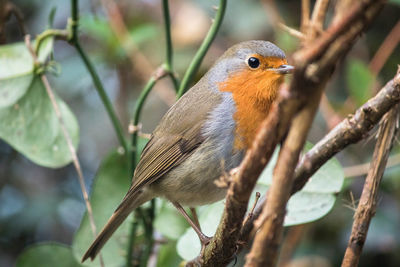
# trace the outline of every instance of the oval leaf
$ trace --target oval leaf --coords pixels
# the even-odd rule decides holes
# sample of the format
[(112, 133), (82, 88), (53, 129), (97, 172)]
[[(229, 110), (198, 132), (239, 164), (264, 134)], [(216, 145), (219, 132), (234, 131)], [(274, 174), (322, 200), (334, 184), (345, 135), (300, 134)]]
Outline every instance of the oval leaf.
[[(340, 164), (335, 158), (332, 158), (323, 165), (308, 181), (302, 190), (293, 195), (289, 200), (287, 207), (287, 212), (284, 223), (284, 226), (291, 226), (311, 222), (321, 218), (327, 214), (333, 207), (336, 199), (335, 194), (341, 191), (344, 181), (344, 173)], [(258, 183), (269, 187), (272, 182), (272, 174), (278, 155), (278, 150), (276, 150), (270, 162), (262, 173)], [(309, 142), (306, 145), (307, 150), (313, 146)]]
[[(8, 107), (16, 103), (27, 91), (34, 77), (34, 64), (33, 59), (25, 44), (22, 43), (13, 44), (0, 46), (0, 109), (3, 108)], [(43, 40), (40, 47), (38, 58), (39, 62), (44, 63), (53, 48), (53, 38), (50, 37)]]
[[(72, 158), (55, 112), (40, 77), (36, 77), (32, 82), (26, 94), (16, 103), (9, 107), (0, 109), (0, 137), (21, 153), (34, 162), (40, 165), (54, 168), (63, 166), (71, 162)], [(78, 124), (74, 115), (63, 101), (57, 98), (57, 102), (59, 106), (66, 128), (70, 135), (75, 148), (77, 147), (79, 138), (79, 129)]]

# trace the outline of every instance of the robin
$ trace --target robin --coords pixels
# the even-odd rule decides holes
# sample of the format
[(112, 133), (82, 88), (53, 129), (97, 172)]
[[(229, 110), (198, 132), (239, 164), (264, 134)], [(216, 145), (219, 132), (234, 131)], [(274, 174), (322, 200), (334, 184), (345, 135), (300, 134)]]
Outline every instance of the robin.
[(144, 203), (156, 197), (163, 197), (173, 203), (197, 233), (203, 246), (209, 242), (209, 238), (202, 233), (196, 215), (192, 221), (181, 205), (193, 207), (212, 203), (222, 199), (226, 193), (226, 188), (219, 187), (214, 183), (225, 172), (238, 166), (242, 160), (247, 149), (249, 149), (261, 123), (266, 117), (284, 79), (284, 75), (289, 73), (294, 69), (287, 62), (283, 51), (271, 42), (254, 40), (240, 43), (230, 48), (219, 58), (211, 69), (184, 95), (170, 108), (154, 131), (142, 154), (134, 174), (132, 185), (121, 203), (83, 257), (82, 262), (90, 257), (92, 261), (110, 237), (131, 212)]

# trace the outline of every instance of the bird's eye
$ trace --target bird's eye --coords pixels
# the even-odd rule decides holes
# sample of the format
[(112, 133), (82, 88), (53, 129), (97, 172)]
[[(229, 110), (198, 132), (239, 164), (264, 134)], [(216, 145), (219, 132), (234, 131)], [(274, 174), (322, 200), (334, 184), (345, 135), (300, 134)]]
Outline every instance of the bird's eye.
[(248, 60), (248, 64), (251, 68), (256, 69), (260, 64), (259, 59), (255, 57), (250, 57)]

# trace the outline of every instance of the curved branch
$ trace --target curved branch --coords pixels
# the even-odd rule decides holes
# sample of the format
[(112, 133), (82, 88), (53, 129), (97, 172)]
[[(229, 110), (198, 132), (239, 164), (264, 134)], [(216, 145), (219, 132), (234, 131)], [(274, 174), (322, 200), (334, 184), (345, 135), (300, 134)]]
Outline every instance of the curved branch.
[(79, 15), (78, 4), (78, 0), (71, 0), (71, 19), (69, 23), (71, 34), (69, 41), (73, 44), (86, 67), (93, 81), (95, 87), (98, 93), (112, 123), (118, 139), (120, 144), (123, 148), (126, 155), (128, 155), (129, 149), (127, 142), (124, 136), (122, 127), (120, 122), (117, 117), (111, 102), (105, 90), (98, 74), (95, 69), (92, 63), (80, 44), (78, 36), (78, 23)]
[[(385, 85), (374, 98), (371, 99), (356, 111), (354, 114), (350, 115), (332, 130), (319, 142), (310, 150), (305, 154), (296, 169), (293, 188), (291, 193), (292, 195), (301, 189), (312, 175), (324, 164), (336, 154), (344, 149), (349, 145), (354, 144), (368, 137), (368, 132), (376, 126), (384, 115), (395, 105), (400, 102), (400, 74), (397, 74), (394, 78)], [(254, 210), (252, 218), (245, 222), (242, 228), (238, 244), (241, 246), (251, 240), (253, 236), (254, 222), (260, 214), (265, 203), (265, 196), (259, 202)], [(363, 112), (368, 109), (371, 112)]]
[(296, 170), (292, 194), (300, 190), (314, 173), (324, 164), (337, 153), (349, 145), (356, 143), (367, 136), (367, 133), (377, 124), (384, 114), (390, 110), (393, 106), (400, 101), (400, 74), (397, 74), (394, 78), (385, 85), (374, 98), (371, 99), (357, 110), (354, 114), (349, 116), (339, 124), (332, 130), (309, 151), (305, 154)]

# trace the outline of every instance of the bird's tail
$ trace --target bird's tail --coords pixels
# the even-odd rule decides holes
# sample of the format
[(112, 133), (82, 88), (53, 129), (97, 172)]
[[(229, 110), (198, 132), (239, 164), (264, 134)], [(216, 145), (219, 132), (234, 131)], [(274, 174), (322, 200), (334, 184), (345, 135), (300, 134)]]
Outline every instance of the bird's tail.
[(146, 193), (142, 192), (136, 192), (130, 196), (128, 192), (120, 205), (115, 211), (89, 248), (86, 252), (82, 258), (82, 262), (89, 258), (93, 260), (108, 240), (112, 235), (128, 216), (132, 211), (144, 203), (151, 199)]

